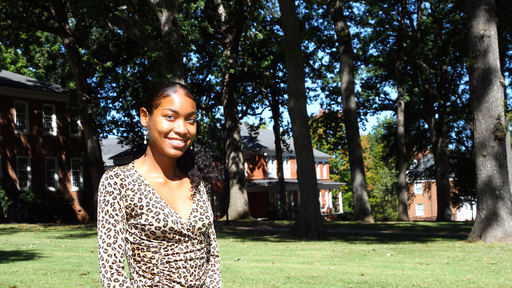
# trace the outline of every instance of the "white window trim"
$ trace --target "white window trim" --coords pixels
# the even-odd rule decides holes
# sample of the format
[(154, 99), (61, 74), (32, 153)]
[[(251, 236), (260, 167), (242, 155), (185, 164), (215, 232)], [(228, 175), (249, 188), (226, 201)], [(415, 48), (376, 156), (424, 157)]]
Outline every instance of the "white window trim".
[[(30, 129), (29, 123), (28, 102), (26, 101), (14, 101), (14, 117), (15, 133), (18, 134), (28, 134), (28, 133)], [(20, 103), (18, 104), (24, 104), (25, 106), (25, 129), (23, 130), (19, 130), (16, 128), (17, 118), (16, 104)]]
[[(57, 124), (56, 113), (56, 109), (55, 105), (51, 104), (43, 104), (43, 112), (42, 110), (43, 118), (43, 129), (45, 135), (51, 135), (56, 136), (57, 134)], [(45, 117), (44, 113), (45, 111), (45, 107), (51, 107), (52, 111), (51, 120), (52, 132), (50, 132), (44, 131), (45, 129), (44, 124), (45, 126)]]
[[(81, 123), (79, 115), (77, 112), (70, 112), (69, 115), (69, 130), (70, 136), (75, 137), (80, 137), (81, 135)], [(71, 131), (72, 115), (76, 115), (77, 126), (78, 132), (76, 133), (72, 133)]]
[[(424, 208), (425, 208), (424, 204), (415, 204), (416, 206), (415, 205), (416, 212), (416, 216), (425, 216)], [(418, 208), (421, 207), (421, 209)], [(421, 210), (421, 214), (420, 212)]]
[[(423, 182), (415, 182), (414, 185), (414, 194), (423, 194)], [(421, 188), (421, 192), (419, 192), (417, 191), (417, 187), (420, 187)]]
[(323, 171), (323, 179), (325, 179), (329, 180), (330, 178), (327, 172), (327, 164), (330, 162), (324, 162), (322, 163), (323, 165), (322, 169)]
[[(72, 191), (79, 191), (83, 189), (83, 182), (84, 184), (83, 177), (83, 167), (82, 158), (71, 158), (70, 161), (70, 170), (71, 176), (70, 174), (71, 185)], [(73, 161), (79, 161), (80, 163), (80, 185), (79, 187), (72, 185), (74, 184), (73, 174)]]
[[(16, 156), (16, 162), (17, 188), (22, 191), (24, 191), (30, 188), (31, 184), (31, 160), (30, 156)], [(27, 159), (27, 187), (24, 187), (20, 188), (19, 181), (20, 167), (19, 163), (19, 159)]]
[[(45, 185), (48, 191), (57, 191), (59, 187), (59, 178), (58, 171), (59, 173), (58, 166), (58, 158), (54, 157), (45, 157)], [(48, 160), (50, 159), (54, 160), (54, 165), (55, 165), (54, 169), (54, 173), (53, 177), (55, 182), (56, 187), (49, 186), (48, 181), (48, 177), (47, 173), (48, 173), (47, 169), (47, 165), (46, 161)]]

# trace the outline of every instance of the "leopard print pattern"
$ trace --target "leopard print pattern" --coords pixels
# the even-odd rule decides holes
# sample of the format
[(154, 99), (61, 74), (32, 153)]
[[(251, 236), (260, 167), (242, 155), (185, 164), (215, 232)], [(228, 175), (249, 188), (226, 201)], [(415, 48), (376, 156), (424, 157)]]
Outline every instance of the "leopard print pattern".
[[(100, 184), (98, 194), (98, 252), (101, 280), (104, 287), (221, 287), (220, 260), (214, 227), (208, 187), (203, 184), (193, 192), (192, 212), (187, 220), (183, 219), (157, 194), (146, 180), (136, 171), (133, 162), (125, 166), (116, 167), (104, 173)], [(130, 279), (126, 276), (124, 263), (126, 255), (130, 273)]]

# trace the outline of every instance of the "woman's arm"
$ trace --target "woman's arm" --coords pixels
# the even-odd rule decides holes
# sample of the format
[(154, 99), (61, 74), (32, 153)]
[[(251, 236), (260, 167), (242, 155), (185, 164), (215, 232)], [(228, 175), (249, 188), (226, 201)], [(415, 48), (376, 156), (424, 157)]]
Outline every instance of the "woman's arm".
[[(208, 238), (210, 250), (208, 256), (210, 257), (208, 265), (208, 272), (207, 277), (205, 283), (205, 287), (221, 288), (220, 257), (217, 242), (216, 234), (213, 222), (208, 232), (209, 233)], [(211, 199), (211, 186), (203, 184), (205, 186), (201, 187), (206, 190), (207, 199)], [(213, 220), (214, 218), (213, 211), (210, 204), (208, 206), (209, 212)]]
[(210, 287), (219, 288), (221, 287), (221, 283), (220, 260), (220, 256), (217, 243), (216, 234), (214, 227), (214, 225), (212, 225), (209, 231), (210, 260), (208, 270), (208, 275), (206, 281), (205, 280), (206, 287)]
[(102, 178), (100, 184), (98, 191), (98, 221), (97, 225), (98, 235), (98, 251), (100, 274), (102, 283), (104, 287), (131, 287), (130, 282), (126, 276), (124, 264), (125, 237), (126, 233), (126, 216), (123, 202), (121, 198), (122, 186), (118, 185), (118, 175), (114, 171), (107, 171)]

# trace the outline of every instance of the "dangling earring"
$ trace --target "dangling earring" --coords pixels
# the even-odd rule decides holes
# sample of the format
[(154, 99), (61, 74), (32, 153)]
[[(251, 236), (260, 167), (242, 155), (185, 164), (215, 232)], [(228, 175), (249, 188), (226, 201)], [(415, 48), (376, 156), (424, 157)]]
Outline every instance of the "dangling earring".
[(144, 143), (146, 146), (147, 142), (147, 128), (143, 128), (144, 132)]

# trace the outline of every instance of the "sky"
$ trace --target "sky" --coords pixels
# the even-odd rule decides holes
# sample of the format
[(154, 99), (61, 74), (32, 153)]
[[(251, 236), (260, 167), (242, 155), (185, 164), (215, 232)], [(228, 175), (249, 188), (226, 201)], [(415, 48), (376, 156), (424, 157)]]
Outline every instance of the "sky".
[[(360, 122), (360, 135), (366, 135), (371, 131), (372, 127), (377, 124), (379, 118), (383, 118), (383, 117), (392, 115), (392, 112), (383, 112), (382, 114), (375, 116), (369, 116), (368, 121), (364, 123)], [(320, 103), (318, 102), (307, 105), (307, 111), (308, 115), (317, 114), (320, 110)], [(269, 119), (271, 118), (271, 113), (269, 109), (266, 109), (262, 115), (270, 125), (269, 124), (270, 130), (273, 122)], [(247, 117), (242, 121), (248, 121), (249, 123), (256, 124), (258, 123), (258, 119), (254, 117)], [(285, 121), (289, 122), (289, 116), (285, 108), (282, 116), (285, 120)]]

